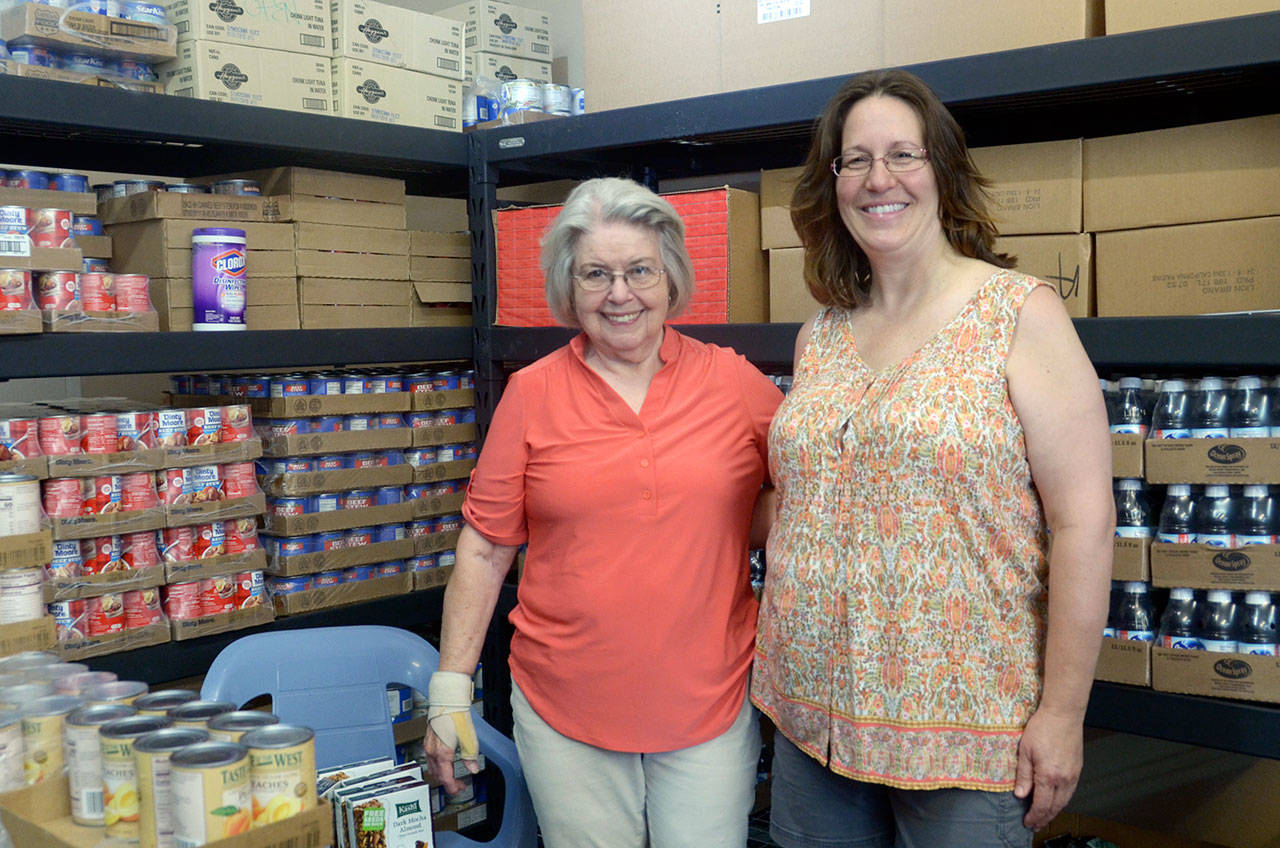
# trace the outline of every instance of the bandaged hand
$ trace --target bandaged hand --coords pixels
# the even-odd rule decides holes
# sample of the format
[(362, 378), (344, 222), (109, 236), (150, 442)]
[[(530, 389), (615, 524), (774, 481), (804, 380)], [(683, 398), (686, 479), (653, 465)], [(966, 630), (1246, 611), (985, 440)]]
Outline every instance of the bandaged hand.
[(477, 735), (471, 711), (473, 690), (473, 682), (470, 676), (462, 673), (437, 671), (431, 675), (428, 686), (428, 722), (431, 729), (441, 742), (458, 753), (473, 773), (479, 770), (477, 759), (479, 753)]

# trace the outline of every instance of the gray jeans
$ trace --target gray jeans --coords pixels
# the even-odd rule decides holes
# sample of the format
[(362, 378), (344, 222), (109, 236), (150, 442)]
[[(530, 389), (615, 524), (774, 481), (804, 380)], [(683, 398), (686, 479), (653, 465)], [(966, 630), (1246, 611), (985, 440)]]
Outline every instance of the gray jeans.
[(963, 789), (905, 790), (850, 779), (833, 773), (793, 745), (780, 734), (775, 735), (773, 766), (770, 834), (782, 848), (1031, 848), (1033, 832), (1021, 823), (1030, 801), (1015, 798), (1011, 792), (991, 792)]

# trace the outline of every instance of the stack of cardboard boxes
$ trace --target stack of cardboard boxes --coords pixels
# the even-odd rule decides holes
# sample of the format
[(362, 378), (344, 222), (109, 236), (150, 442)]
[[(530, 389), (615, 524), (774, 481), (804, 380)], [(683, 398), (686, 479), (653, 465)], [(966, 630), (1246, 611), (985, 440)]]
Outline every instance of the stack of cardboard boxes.
[(551, 20), (547, 12), (493, 0), (475, 0), (442, 10), (440, 15), (464, 22), (467, 55), (466, 80), (485, 78), (502, 82), (520, 78), (540, 83), (552, 83)]

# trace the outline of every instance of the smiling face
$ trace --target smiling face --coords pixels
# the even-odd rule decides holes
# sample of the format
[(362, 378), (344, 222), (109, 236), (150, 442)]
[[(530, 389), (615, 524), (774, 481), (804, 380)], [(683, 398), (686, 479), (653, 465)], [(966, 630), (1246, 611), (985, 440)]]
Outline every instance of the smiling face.
[(573, 273), (579, 275), (590, 269), (598, 268), (615, 274), (608, 288), (599, 292), (585, 291), (575, 281), (573, 297), (574, 311), (580, 325), (598, 354), (610, 359), (638, 362), (655, 355), (661, 344), (663, 326), (669, 309), (669, 283), (665, 276), (653, 287), (637, 291), (631, 289), (620, 273), (639, 264), (662, 269), (659, 233), (646, 227), (622, 222), (603, 222), (596, 225), (579, 239)]
[[(872, 261), (901, 255), (905, 252), (935, 247), (939, 240), (945, 240), (939, 217), (939, 196), (936, 178), (931, 164), (911, 172), (895, 173), (888, 171), (882, 161), (876, 161), (864, 177), (837, 177), (836, 196), (841, 219), (855, 240)], [(859, 100), (849, 111), (844, 123), (840, 154), (860, 152), (872, 157), (881, 157), (896, 149), (925, 147), (923, 127), (914, 110), (905, 102), (894, 97), (875, 95)]]

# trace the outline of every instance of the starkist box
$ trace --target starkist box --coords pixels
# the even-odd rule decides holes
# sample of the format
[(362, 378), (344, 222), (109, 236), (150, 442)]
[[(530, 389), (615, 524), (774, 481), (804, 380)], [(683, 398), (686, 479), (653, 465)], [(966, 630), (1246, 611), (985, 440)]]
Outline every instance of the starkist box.
[(419, 71), (453, 79), (463, 79), (466, 72), (463, 48), (463, 24), (459, 21), (368, 0), (331, 0), (332, 56), (356, 59)]
[(210, 100), (325, 115), (330, 114), (330, 68), (328, 59), (297, 53), (212, 41), (178, 42), (178, 58), (162, 67), (161, 72), (167, 94)]
[(206, 40), (238, 45), (322, 56), (329, 56), (329, 10), (326, 0), (300, 0), (278, 5), (268, 4), (240, 3), (229, 0), (165, 0), (168, 21), (177, 28), (179, 41)]
[(1280, 114), (1084, 140), (1083, 150), (1084, 230), (1095, 232), (1280, 215)]
[(1126, 316), (1187, 315), (1280, 308), (1280, 217), (1260, 218), (1097, 233), (1095, 237), (1097, 315), (1101, 317)]
[(332, 96), (334, 112), (337, 116), (450, 131), (461, 131), (462, 83), (458, 81), (365, 61), (343, 58), (332, 61)]

